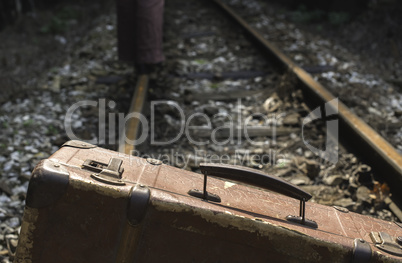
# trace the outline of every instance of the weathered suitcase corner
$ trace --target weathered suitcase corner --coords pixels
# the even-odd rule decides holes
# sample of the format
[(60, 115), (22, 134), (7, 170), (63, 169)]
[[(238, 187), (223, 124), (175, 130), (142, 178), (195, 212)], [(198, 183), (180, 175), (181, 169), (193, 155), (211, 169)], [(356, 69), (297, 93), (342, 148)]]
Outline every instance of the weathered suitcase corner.
[(63, 195), (66, 190), (69, 183), (69, 173), (63, 166), (56, 162), (51, 160), (42, 160), (36, 167), (32, 173), (32, 176), (29, 183), (26, 202), (26, 206), (33, 208), (42, 208), (53, 204)]
[(137, 185), (132, 188), (132, 189), (130, 193), (127, 210), (127, 218), (130, 224), (134, 226), (135, 226), (139, 225), (144, 217), (148, 207), (149, 203), (150, 196), (150, 192), (149, 188), (143, 185)]
[(70, 140), (63, 144), (61, 147), (70, 147), (83, 149), (87, 149), (96, 148), (97, 146), (92, 144), (77, 140)]

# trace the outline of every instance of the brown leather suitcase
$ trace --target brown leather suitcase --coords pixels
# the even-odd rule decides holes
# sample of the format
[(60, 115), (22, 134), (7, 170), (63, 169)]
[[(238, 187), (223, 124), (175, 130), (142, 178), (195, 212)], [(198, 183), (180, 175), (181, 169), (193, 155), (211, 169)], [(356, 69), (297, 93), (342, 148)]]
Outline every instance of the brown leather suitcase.
[[(310, 197), (308, 193), (274, 177), (265, 175), (258, 171), (240, 167), (215, 164), (201, 164), (202, 175), (168, 166), (155, 159), (145, 159), (118, 153), (77, 141), (70, 141), (48, 159), (41, 162), (35, 169), (29, 186), (20, 238), (15, 262), (98, 262), (402, 262), (401, 236), (402, 228), (400, 224), (376, 219), (354, 213), (339, 207), (331, 207), (305, 202)], [(282, 193), (278, 194), (245, 185), (244, 183)], [(231, 179), (226, 181), (216, 177)]]

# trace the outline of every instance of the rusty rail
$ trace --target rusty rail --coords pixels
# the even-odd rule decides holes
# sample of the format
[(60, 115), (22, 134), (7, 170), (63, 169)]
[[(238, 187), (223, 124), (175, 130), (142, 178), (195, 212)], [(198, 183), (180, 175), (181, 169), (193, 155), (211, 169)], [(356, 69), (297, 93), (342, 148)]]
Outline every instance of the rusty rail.
[[(352, 152), (356, 154), (369, 164), (377, 174), (381, 174), (390, 186), (393, 194), (393, 205), (389, 206), (402, 222), (401, 210), (398, 207), (399, 203), (395, 205), (396, 200), (402, 200), (402, 194), (400, 190), (402, 186), (402, 157), (393, 146), (389, 144), (386, 140), (356, 115), (346, 106), (340, 102), (338, 104), (339, 128), (339, 137), (342, 144)], [(277, 62), (286, 69), (292, 72), (297, 78), (301, 88), (310, 107), (314, 108), (335, 99), (335, 98), (326, 88), (316, 81), (304, 70), (283, 53), (274, 45), (265, 39), (258, 31), (253, 28), (231, 8), (219, 0), (213, 0), (223, 11), (233, 19)]]
[[(134, 116), (128, 118), (125, 124), (125, 126), (120, 135), (119, 140), (119, 146), (118, 151), (127, 154), (131, 154), (135, 149), (135, 144), (133, 143), (137, 138), (140, 125), (140, 119)], [(142, 113), (143, 108), (145, 99), (147, 92), (149, 79), (148, 75), (140, 75), (137, 82), (132, 98), (130, 107), (127, 116), (132, 115), (136, 113)]]

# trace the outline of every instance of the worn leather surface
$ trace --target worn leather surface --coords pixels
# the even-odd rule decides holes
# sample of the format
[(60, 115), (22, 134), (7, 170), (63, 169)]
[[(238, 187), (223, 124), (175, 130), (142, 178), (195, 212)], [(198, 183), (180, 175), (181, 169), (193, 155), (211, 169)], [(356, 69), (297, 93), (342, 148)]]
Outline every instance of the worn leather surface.
[[(35, 211), (37, 218), (31, 220), (30, 224), (35, 226), (34, 235), (34, 243), (47, 248), (35, 251), (37, 257), (44, 256), (53, 260), (59, 255), (65, 256), (69, 260), (57, 262), (79, 262), (84, 259), (88, 262), (114, 262), (120, 250), (122, 233), (134, 232), (136, 241), (130, 252), (138, 262), (159, 262), (163, 260), (173, 260), (177, 262), (263, 262), (269, 260), (283, 260), (291, 262), (350, 262), (353, 257), (353, 243), (356, 238), (362, 239), (369, 243), (373, 252), (372, 262), (399, 262), (402, 258), (390, 255), (380, 250), (373, 245), (369, 235), (371, 231), (388, 233), (395, 238), (402, 235), (402, 228), (392, 222), (388, 222), (350, 212), (341, 212), (334, 208), (309, 202), (306, 203), (306, 217), (317, 222), (319, 228), (315, 229), (287, 221), (286, 216), (299, 214), (299, 201), (288, 197), (246, 186), (209, 177), (208, 182), (208, 191), (221, 197), (222, 203), (207, 201), (187, 195), (190, 189), (203, 189), (203, 175), (164, 165), (155, 165), (142, 158), (122, 154), (100, 148), (84, 149), (69, 147), (63, 147), (49, 158), (53, 161), (57, 162), (70, 171), (70, 185), (65, 195), (60, 202), (52, 207)], [(127, 227), (126, 211), (127, 197), (131, 188), (141, 184), (150, 188), (150, 204), (140, 228), (134, 231)], [(85, 160), (90, 159), (100, 162), (108, 163), (111, 157), (123, 159), (124, 172), (121, 179), (126, 185), (114, 185), (98, 181), (91, 177), (91, 173), (80, 168)], [(123, 240), (131, 240), (127, 236)], [(40, 262), (52, 262), (44, 260)]]

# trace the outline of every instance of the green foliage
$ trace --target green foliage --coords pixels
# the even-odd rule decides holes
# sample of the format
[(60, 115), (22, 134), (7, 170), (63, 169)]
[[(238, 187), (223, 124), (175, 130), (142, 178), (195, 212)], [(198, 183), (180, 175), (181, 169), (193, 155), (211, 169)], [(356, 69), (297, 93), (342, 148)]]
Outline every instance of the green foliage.
[(298, 9), (292, 13), (291, 19), (295, 22), (304, 23), (310, 23), (319, 22), (325, 20), (326, 16), (325, 12), (321, 10), (311, 10), (307, 9), (307, 7), (303, 5), (300, 5)]
[(215, 83), (212, 83), (210, 87), (213, 89), (219, 89), (220, 85), (219, 87), (219, 84)]
[(57, 74), (59, 72), (59, 68), (57, 67), (52, 67), (49, 71), (53, 74)]
[[(351, 17), (349, 13), (345, 12), (324, 12), (326, 11), (316, 9), (312, 10), (308, 9), (305, 5), (300, 5), (298, 9), (291, 14), (291, 21), (298, 23), (310, 24), (320, 22), (327, 22), (334, 26), (339, 26), (344, 24), (350, 21)], [(321, 30), (322, 28), (317, 27), (318, 30)]]
[(34, 121), (31, 119), (29, 119), (23, 122), (23, 126), (28, 127), (32, 125)]
[(58, 129), (52, 125), (49, 125), (47, 129), (47, 132), (46, 133), (50, 135), (57, 135), (58, 133)]
[(48, 34), (56, 34), (65, 32), (67, 30), (67, 26), (66, 22), (57, 17), (53, 17), (49, 23), (41, 27), (40, 31), (43, 33)]
[(79, 15), (79, 14), (76, 9), (75, 9), (71, 7), (63, 7), (57, 14), (57, 16), (61, 19), (67, 20), (78, 19)]
[(69, 23), (67, 23), (71, 20), (77, 19), (79, 17), (79, 13), (74, 9), (70, 7), (64, 7), (54, 14), (54, 15), (50, 21), (50, 22), (45, 25), (41, 26), (40, 32), (47, 34), (58, 34), (66, 32), (68, 29)]
[(203, 65), (207, 63), (207, 61), (203, 59), (196, 59), (195, 62), (200, 65)]
[(339, 26), (348, 22), (349, 22), (351, 17), (350, 14), (349, 14), (345, 12), (330, 12), (328, 15), (328, 19), (331, 24), (335, 26)]

